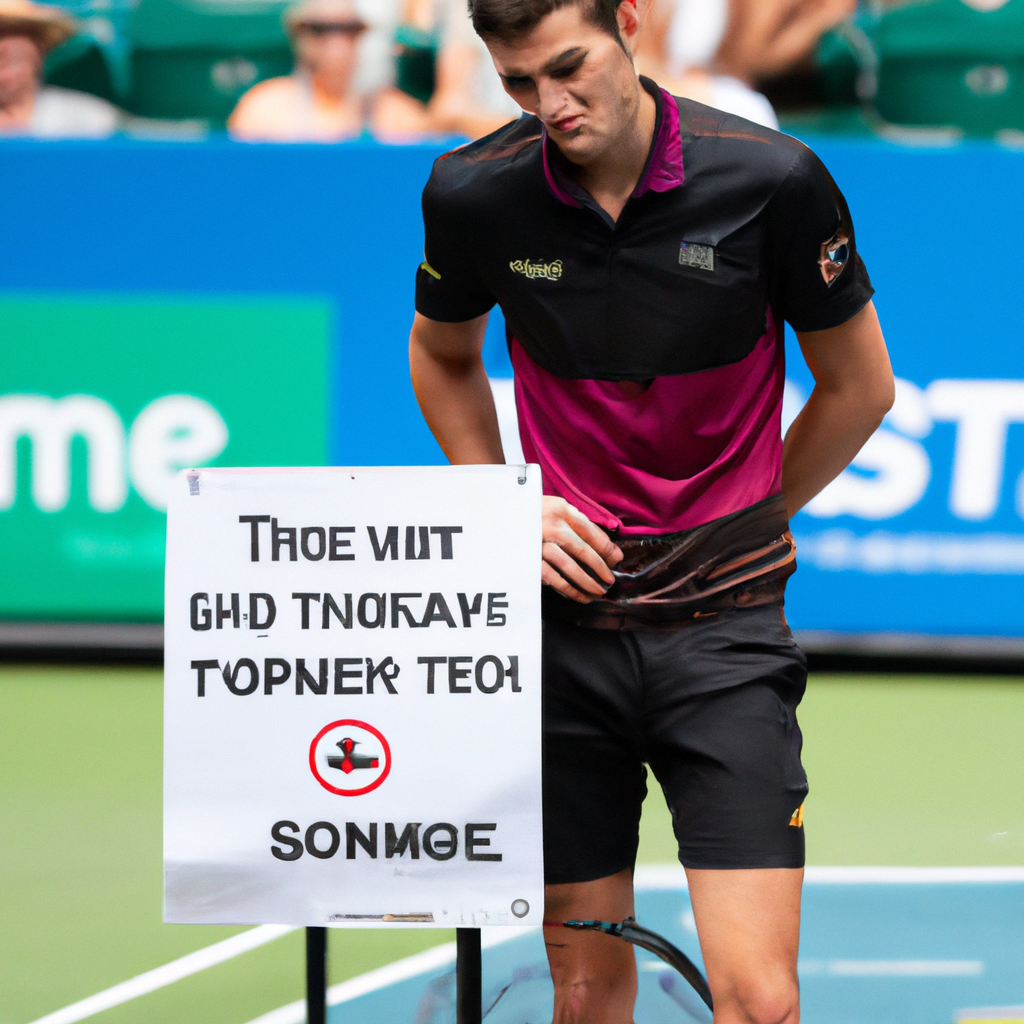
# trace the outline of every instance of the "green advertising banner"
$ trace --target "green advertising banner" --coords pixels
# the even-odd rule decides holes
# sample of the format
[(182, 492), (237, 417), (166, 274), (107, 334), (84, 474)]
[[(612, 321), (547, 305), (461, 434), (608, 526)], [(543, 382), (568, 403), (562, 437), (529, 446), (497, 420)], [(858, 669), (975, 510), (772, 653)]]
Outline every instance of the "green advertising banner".
[(180, 468), (196, 465), (245, 466), (325, 465), (327, 362), (331, 309), (327, 301), (301, 300), (48, 296), (0, 297), (0, 619), (157, 621), (162, 618), (165, 515), (169, 483)]

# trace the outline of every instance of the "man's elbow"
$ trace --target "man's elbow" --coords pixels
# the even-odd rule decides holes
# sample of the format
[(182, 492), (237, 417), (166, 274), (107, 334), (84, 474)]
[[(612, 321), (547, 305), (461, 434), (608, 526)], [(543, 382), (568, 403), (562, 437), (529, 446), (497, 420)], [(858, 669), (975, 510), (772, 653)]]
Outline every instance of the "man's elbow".
[(885, 373), (879, 375), (877, 379), (873, 381), (864, 401), (865, 414), (870, 420), (872, 432), (880, 426), (886, 416), (894, 405), (896, 394), (894, 377), (891, 370), (887, 369)]

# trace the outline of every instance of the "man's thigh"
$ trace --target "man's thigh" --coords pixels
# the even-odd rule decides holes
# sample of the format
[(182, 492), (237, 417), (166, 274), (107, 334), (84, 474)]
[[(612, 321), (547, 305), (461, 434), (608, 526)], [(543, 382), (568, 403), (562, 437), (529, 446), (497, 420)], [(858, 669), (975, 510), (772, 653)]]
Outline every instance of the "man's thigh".
[(641, 685), (631, 638), (611, 631), (548, 623), (544, 627), (544, 750), (543, 777), (545, 880), (554, 886), (603, 879), (634, 867), (641, 807), (646, 791), (646, 772), (643, 761)]
[(803, 869), (705, 870), (687, 869), (689, 890), (706, 972), (715, 1003), (716, 1021), (738, 1021), (795, 1022), (798, 1014), (797, 963)]
[(807, 794), (807, 780), (801, 764), (801, 735), (795, 714), (806, 684), (806, 662), (775, 606), (734, 611), (677, 633), (651, 633), (639, 637), (644, 662), (647, 700), (645, 728), (646, 752), (672, 812), (681, 863), (689, 869), (799, 869), (804, 863), (804, 838), (800, 808)]

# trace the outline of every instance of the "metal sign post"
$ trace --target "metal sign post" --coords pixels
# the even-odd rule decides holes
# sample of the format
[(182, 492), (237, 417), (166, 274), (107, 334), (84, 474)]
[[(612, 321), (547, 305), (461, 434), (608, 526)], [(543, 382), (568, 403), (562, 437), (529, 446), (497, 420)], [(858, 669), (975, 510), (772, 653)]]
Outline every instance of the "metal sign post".
[(481, 932), (479, 928), (457, 928), (456, 933), (457, 952), (456, 963), (456, 998), (457, 1024), (481, 1024), (482, 1016), (482, 979)]
[(327, 1016), (327, 929), (323, 927), (307, 927), (305, 931), (306, 951), (306, 982), (307, 1024), (326, 1024)]

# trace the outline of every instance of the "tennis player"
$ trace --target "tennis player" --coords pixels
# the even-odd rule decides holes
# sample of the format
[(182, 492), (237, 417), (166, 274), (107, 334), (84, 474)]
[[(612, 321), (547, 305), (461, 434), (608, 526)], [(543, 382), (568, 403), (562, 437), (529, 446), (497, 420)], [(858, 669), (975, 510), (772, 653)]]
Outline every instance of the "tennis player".
[[(480, 353), (488, 311), (498, 303), (506, 320), (523, 450), (543, 474), (545, 921), (557, 1023), (624, 1024), (632, 1020), (637, 978), (632, 949), (614, 937), (556, 927), (566, 919), (621, 920), (633, 913), (632, 875), (649, 764), (670, 807), (719, 1024), (795, 1024), (798, 1018), (797, 958), (807, 785), (795, 710), (805, 689), (806, 665), (782, 614), (784, 586), (796, 563), (787, 519), (845, 468), (892, 406), (894, 380), (846, 203), (819, 159), (795, 139), (665, 92), (635, 73), (630, 54), (640, 25), (632, 0), (470, 0), (472, 16), (508, 92), (526, 111), (520, 120), (437, 161), (423, 197), (426, 240), (410, 347), (413, 382), (424, 417), (454, 464), (504, 462), (497, 418)], [(780, 427), (787, 320), (817, 384), (783, 442)]]

